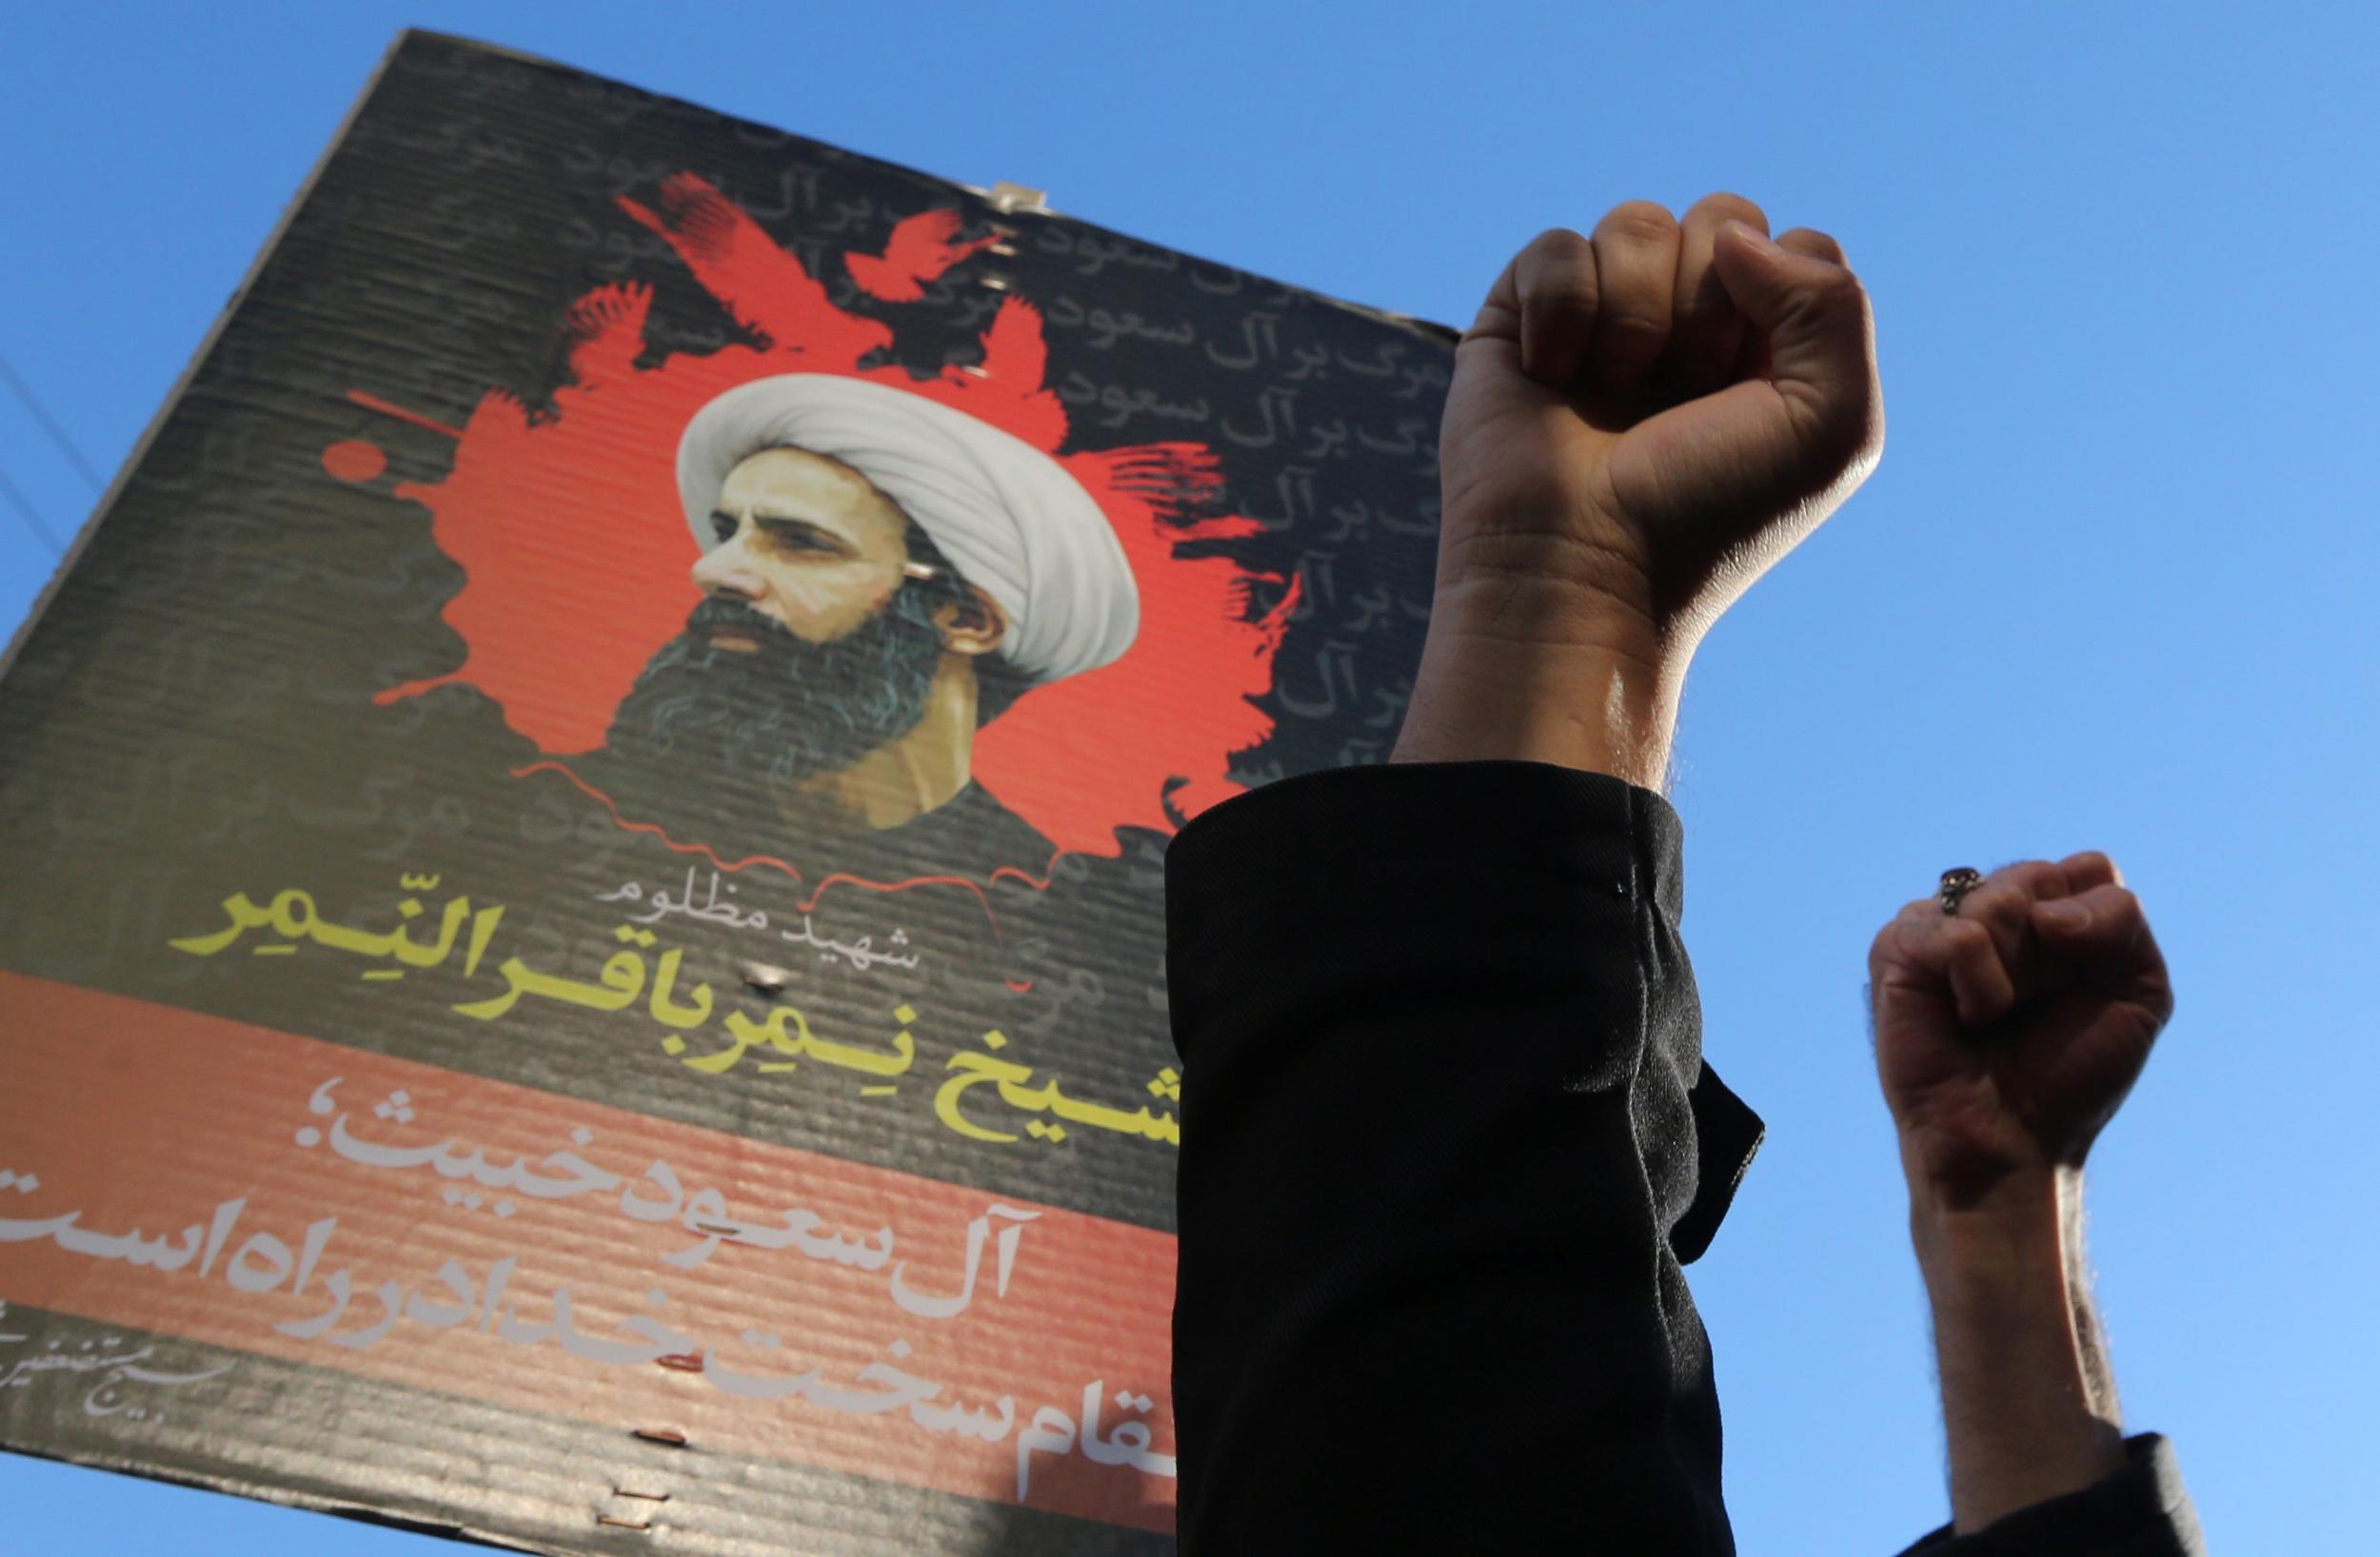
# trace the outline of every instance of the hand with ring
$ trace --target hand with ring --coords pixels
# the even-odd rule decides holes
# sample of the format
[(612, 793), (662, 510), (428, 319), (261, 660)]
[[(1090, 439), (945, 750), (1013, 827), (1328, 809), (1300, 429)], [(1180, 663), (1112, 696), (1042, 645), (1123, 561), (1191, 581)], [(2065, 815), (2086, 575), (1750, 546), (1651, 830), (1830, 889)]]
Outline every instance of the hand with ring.
[(2077, 1167), (2145, 1066), (2152, 1042), (2173, 1009), (2166, 966), (2137, 899), (2105, 855), (2085, 852), (2057, 862), (2028, 861), (1991, 873), (1946, 872), (1937, 894), (1911, 903), (1875, 936), (1870, 962), (1876, 1063), (1914, 1191), (1973, 1198), (2023, 1170)]

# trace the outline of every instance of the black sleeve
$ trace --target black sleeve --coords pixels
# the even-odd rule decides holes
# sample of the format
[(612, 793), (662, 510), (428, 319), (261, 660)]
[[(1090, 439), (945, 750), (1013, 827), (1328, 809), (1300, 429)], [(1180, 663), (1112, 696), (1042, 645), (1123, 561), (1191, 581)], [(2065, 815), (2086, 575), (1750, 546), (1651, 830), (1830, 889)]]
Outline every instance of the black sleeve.
[(1190, 1557), (1581, 1549), (1702, 1554), (1734, 1550), (1720, 1494), (1720, 1424), (1706, 1339), (1680, 1270), (1708, 1241), (1758, 1139), (1758, 1121), (1701, 1065), (1698, 1007), (1676, 924), (1682, 907), (1678, 820), (1659, 797), (1606, 777), (1519, 761), (1343, 769), (1280, 781), (1215, 808), (1182, 829), (1167, 856), (1168, 968), (1175, 1041), (1184, 1062), (1175, 1370), (1182, 1551)]
[(2126, 1441), (2127, 1462), (2121, 1470), (2082, 1490), (2021, 1509), (1968, 1536), (1954, 1537), (1946, 1526), (1910, 1547), (1901, 1557), (2205, 1557), (2205, 1542), (2169, 1442), (2157, 1434), (2143, 1434)]

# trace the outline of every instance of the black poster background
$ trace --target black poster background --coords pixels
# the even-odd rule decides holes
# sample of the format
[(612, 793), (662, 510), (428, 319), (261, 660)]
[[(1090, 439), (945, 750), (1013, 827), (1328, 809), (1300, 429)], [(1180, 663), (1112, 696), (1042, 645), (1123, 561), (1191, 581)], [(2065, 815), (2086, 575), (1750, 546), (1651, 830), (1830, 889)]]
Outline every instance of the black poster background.
[[(575, 72), (428, 34), (407, 36), (0, 680), (0, 967), (1170, 1231), (1172, 1149), (1086, 1130), (1033, 1152), (962, 1140), (915, 1103), (863, 1109), (820, 1080), (688, 1072), (628, 1017), (528, 1002), (500, 1024), (457, 1019), (461, 984), (432, 976), (370, 987), (331, 958), (195, 959), (166, 943), (222, 924), (224, 897), (303, 884), (333, 920), (387, 923), (407, 871), (438, 870), (478, 901), (506, 903), (506, 949), (585, 977), (611, 949), (618, 906), (595, 900), (627, 881), (678, 883), (686, 862), (554, 779), (508, 777), (538, 755), (468, 686), (375, 707), (376, 690), (454, 668), (463, 645), (439, 616), (463, 578), (393, 483), (441, 479), (454, 443), (351, 403), (355, 387), (454, 425), (497, 385), (537, 406), (564, 380), (564, 310), (605, 281), (652, 286), (647, 355), (712, 352), (743, 336), (671, 250), (615, 206), (690, 169), (756, 219), (847, 308), (893, 325), (896, 360), (921, 376), (969, 356), (1001, 298), (963, 264), (911, 305), (880, 304), (852, 285), (841, 256), (880, 249), (897, 219), (938, 206), (1019, 232), (998, 271), (1046, 315), (1050, 384), (1068, 404), (1071, 451), (1188, 438), (1222, 459), (1220, 510), (1262, 519), (1262, 535), (1220, 544), (1256, 570), (1301, 579), (1302, 600), (1274, 660), (1273, 737), (1230, 762), (1240, 783), (1384, 758), (1410, 685), (1426, 613), (1436, 522), (1435, 433), (1452, 350), (1449, 335), (1139, 243), (1062, 216), (1005, 215), (956, 186)], [(557, 1549), (611, 1549), (573, 1488), (636, 1450), (593, 1430), (259, 1358), (178, 1398), (174, 1430), (80, 1419), (32, 1389), (0, 1390), (0, 1443)], [(839, 926), (831, 898), (817, 917), (823, 936), (902, 925), (922, 955), (915, 972), (784, 956), (794, 999), (824, 1024), (883, 1037), (891, 1006), (914, 1006), (921, 1074), (997, 1026), (1028, 1062), (1092, 1095), (1130, 1097), (1173, 1056), (1165, 1024), (1160, 832), (1132, 829), (1114, 857), (1066, 856), (1049, 892), (995, 889), (1002, 939), (955, 893)], [(671, 1548), (724, 1551), (762, 1531), (817, 1530), (816, 1550), (1159, 1550), (1151, 1536), (780, 1466), (723, 1472), (708, 1524), (689, 1512)], [(713, 926), (677, 923), (687, 976), (761, 1010), (736, 971), (753, 948)], [(326, 478), (325, 445), (354, 437), (388, 451), (388, 477), (356, 485)], [(0, 1330), (72, 1339), (105, 1328), (13, 1306)], [(1191, 328), (1166, 342), (1112, 325), (1124, 314)], [(764, 881), (744, 879), (741, 904), (783, 909)], [(1164, 409), (1204, 401), (1214, 416), (1199, 425)]]

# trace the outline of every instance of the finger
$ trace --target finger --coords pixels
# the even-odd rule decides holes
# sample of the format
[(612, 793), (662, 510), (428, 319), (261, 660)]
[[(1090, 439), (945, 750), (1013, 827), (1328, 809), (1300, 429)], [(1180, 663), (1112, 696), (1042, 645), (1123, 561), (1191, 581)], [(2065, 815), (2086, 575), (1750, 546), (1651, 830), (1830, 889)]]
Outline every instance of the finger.
[(1746, 322), (1713, 266), (1713, 251), (1722, 226), (1732, 219), (1765, 234), (1769, 222), (1758, 206), (1740, 196), (1721, 192), (1703, 197), (1681, 219), (1678, 268), (1674, 287), (1674, 321), (1663, 366), (1665, 381), (1679, 394), (1690, 397), (1707, 393), (1732, 382), (1745, 345)]
[(1955, 917), (1946, 922), (1938, 937), (1940, 965), (1953, 992), (1961, 1023), (1973, 1032), (1987, 1028), (2014, 1007), (2017, 997), (2013, 976), (1990, 931), (1977, 921)]
[(2085, 851), (2069, 857), (2058, 862), (2069, 896), (2079, 895), (2105, 884), (2123, 884), (2122, 873), (2105, 854), (2095, 851)]
[(1714, 243), (1713, 266), (1751, 327), (1746, 349), (1765, 363), (1765, 376), (1793, 416), (1804, 446), (1829, 460), (1881, 448), (1882, 404), (1874, 360), (1873, 325), (1865, 291), (1848, 268), (1814, 249), (1840, 252), (1825, 235), (1797, 230), (1793, 246), (1772, 241), (1746, 225), (1725, 223)]
[(2004, 866), (1991, 873), (1962, 899), (1956, 917), (1977, 923), (1992, 936), (1997, 954), (2023, 986), (2032, 983), (2027, 976), (2036, 959), (2031, 915), (2033, 903), (2040, 898), (2065, 896), (2061, 867), (2045, 861), (2030, 860)]
[(1651, 202), (1632, 201), (1616, 207), (1597, 223), (1593, 239), (1599, 292), (1584, 383), (1592, 393), (1618, 396), (1636, 388), (1661, 355), (1671, 334), (1675, 288), (1681, 238), (1677, 223), (1666, 209)]
[[(1848, 266), (1842, 247), (1831, 235), (1811, 228), (1797, 227), (1776, 237), (1775, 241), (1779, 247), (1836, 266)], [(1768, 377), (1772, 368), (1767, 341), (1761, 332), (1747, 330), (1737, 366), (1736, 377)]]
[(2137, 895), (2118, 883), (2107, 882), (2077, 895), (2038, 901), (2029, 911), (2033, 929), (2065, 959), (2089, 963), (2121, 963), (2128, 969), (2153, 956), (2162, 961)]
[(1598, 310), (1598, 278), (1595, 254), (1589, 240), (1569, 229), (1553, 229), (1539, 235), (1521, 250), (1508, 269), (1517, 310), (1522, 373), (1552, 390), (1566, 390), (1576, 382), (1587, 355)]
[(1937, 1006), (1940, 1019), (1953, 1021), (1973, 1033), (1989, 1027), (2013, 1008), (2016, 998), (2015, 983), (1988, 930), (1977, 921), (1944, 916), (1934, 907), (1931, 919), (1912, 909), (1886, 925), (1872, 946), (1870, 959), (1872, 1003), (1879, 991), (1894, 1001), (1919, 1000)]
[(1466, 343), (1475, 339), (1505, 339), (1517, 342), (1520, 315), (1517, 279), (1517, 254), (1500, 271), (1463, 339)]
[[(1775, 238), (1778, 246), (1793, 252), (1808, 256), (1836, 266), (1847, 266), (1845, 252), (1838, 242), (1829, 234), (1805, 227), (1797, 227)], [(1765, 231), (1764, 224), (1756, 224)]]
[(2167, 966), (2137, 896), (2117, 882), (2107, 882), (2075, 896), (2043, 902), (2033, 909), (2034, 926), (2048, 951), (2076, 970), (2086, 983), (2104, 990), (2114, 990), (2150, 1012), (2161, 1025), (2172, 1014), (2173, 998)]
[(1906, 913), (1882, 926), (1871, 944), (1869, 961), (1872, 998), (1875, 990), (1890, 990), (1899, 994), (1916, 993), (1947, 1000), (1941, 970), (1943, 956), (1938, 943), (1942, 932), (1938, 916), (1932, 925)]

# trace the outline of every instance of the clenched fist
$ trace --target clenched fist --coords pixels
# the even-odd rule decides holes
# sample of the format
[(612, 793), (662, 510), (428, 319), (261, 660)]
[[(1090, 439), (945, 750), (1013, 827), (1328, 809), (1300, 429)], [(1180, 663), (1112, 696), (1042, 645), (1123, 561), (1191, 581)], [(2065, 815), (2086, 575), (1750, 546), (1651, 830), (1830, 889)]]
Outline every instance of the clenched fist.
[(1608, 608), (1639, 620), (1664, 641), (1691, 645), (1735, 596), (1846, 498), (1876, 463), (1884, 429), (1867, 297), (1832, 238), (1802, 228), (1771, 243), (1760, 207), (1734, 195), (1713, 194), (1677, 218), (1657, 205), (1636, 201), (1614, 207), (1587, 237), (1558, 229), (1536, 239), (1507, 265), (1459, 347), (1442, 430), (1443, 525), (1438, 583), (1510, 595), (1514, 631), (1541, 610), (1559, 633), (1579, 611)]
[(2135, 1082), (2173, 1005), (2167, 969), (2137, 900), (2105, 855), (2085, 852), (2056, 863), (2032, 861), (1994, 871), (1948, 916), (1932, 897), (1909, 904), (1876, 936), (1870, 960), (1876, 1061), (1914, 1191), (1952, 1206), (1973, 1202), (2016, 1175), (2080, 1167), (2094, 1138)]

